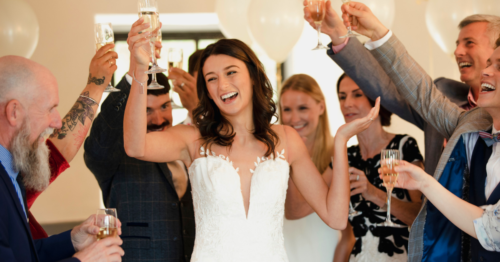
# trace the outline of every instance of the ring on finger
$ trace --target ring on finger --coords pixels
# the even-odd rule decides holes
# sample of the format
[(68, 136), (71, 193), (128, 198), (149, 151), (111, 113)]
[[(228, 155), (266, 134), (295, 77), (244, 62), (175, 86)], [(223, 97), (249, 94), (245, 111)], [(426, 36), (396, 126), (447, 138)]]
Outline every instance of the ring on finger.
[(180, 85), (181, 88), (183, 88), (185, 84), (183, 81)]
[(356, 181), (359, 181), (359, 173), (356, 178)]

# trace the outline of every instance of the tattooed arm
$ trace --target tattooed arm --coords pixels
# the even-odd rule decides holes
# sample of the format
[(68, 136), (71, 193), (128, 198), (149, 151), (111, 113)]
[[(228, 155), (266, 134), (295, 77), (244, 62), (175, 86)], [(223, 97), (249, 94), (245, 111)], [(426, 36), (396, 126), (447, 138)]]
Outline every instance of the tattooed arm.
[(80, 148), (86, 136), (94, 118), (100, 101), (105, 88), (111, 80), (111, 77), (117, 68), (116, 63), (117, 54), (113, 51), (106, 52), (115, 46), (112, 44), (108, 44), (100, 49), (93, 58), (90, 65), (88, 81), (86, 86), (71, 109), (62, 120), (62, 125), (61, 129), (56, 129), (49, 139), (57, 147), (68, 163), (72, 160)]

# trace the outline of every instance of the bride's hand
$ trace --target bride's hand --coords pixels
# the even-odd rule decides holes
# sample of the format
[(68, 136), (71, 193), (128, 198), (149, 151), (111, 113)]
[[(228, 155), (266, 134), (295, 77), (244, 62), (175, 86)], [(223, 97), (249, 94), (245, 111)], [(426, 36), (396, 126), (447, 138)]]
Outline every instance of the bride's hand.
[(370, 111), (368, 115), (360, 119), (357, 119), (349, 123), (342, 125), (337, 131), (336, 137), (344, 139), (345, 141), (349, 140), (353, 136), (354, 136), (368, 128), (373, 121), (378, 117), (380, 106), (380, 97), (376, 100), (375, 105)]
[(135, 63), (134, 69), (136, 67), (148, 70), (147, 69), (151, 60), (151, 49), (150, 42), (149, 38), (152, 32), (145, 31), (147, 32), (142, 31), (142, 33), (131, 33), (134, 32), (139, 32), (145, 28), (149, 27), (149, 23), (142, 23), (143, 18), (141, 18), (137, 21), (136, 21), (132, 27), (131, 32), (128, 37), (127, 42), (129, 46), (129, 49), (131, 53), (131, 64), (133, 60), (134, 65)]

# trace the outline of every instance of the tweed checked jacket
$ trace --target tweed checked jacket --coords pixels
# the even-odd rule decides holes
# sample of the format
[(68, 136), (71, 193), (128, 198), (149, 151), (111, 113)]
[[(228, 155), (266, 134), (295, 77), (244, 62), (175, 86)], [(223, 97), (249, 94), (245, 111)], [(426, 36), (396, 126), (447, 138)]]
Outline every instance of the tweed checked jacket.
[[(432, 80), (407, 52), (401, 42), (393, 35), (389, 40), (380, 47), (371, 51), (371, 53), (394, 83), (401, 95), (422, 118), (431, 125), (446, 138), (448, 139), (448, 143), (439, 160), (434, 176), (438, 181), (446, 167), (454, 161), (450, 156), (457, 145), (457, 141), (463, 141), (465, 136), (482, 130), (486, 130), (490, 128), (492, 124), (491, 116), (483, 109), (476, 108), (467, 112), (453, 103), (436, 88)], [(409, 261), (422, 261), (424, 250), (424, 230), (426, 222), (427, 207), (429, 204), (425, 198), (419, 214), (413, 224), (410, 232), (409, 249)], [(468, 168), (464, 168), (465, 172), (468, 172)], [(464, 173), (463, 176), (469, 176)]]
[[(381, 105), (386, 109), (418, 127), (424, 131), (425, 143), (425, 171), (429, 174), (434, 174), (440, 156), (443, 150), (443, 146), (444, 136), (438, 132), (435, 128), (422, 118), (400, 94), (391, 79), (380, 65), (365, 47), (361, 44), (357, 38), (350, 38), (346, 46), (339, 52), (334, 54), (331, 48), (326, 52), (345, 72), (349, 77), (355, 81), (362, 90), (370, 99), (374, 100), (380, 96), (381, 98)], [(459, 106), (468, 104), (467, 96), (469, 91), (469, 86), (463, 83), (444, 78), (439, 78), (434, 81), (437, 88), (452, 102)]]
[(100, 114), (96, 117), (89, 135), (84, 144), (85, 151), (84, 156), (85, 163), (95, 176), (102, 191), (104, 203), (106, 207), (117, 209), (118, 217), (122, 223), (122, 238), (124, 242), (122, 246), (125, 252), (123, 261), (140, 261), (189, 262), (193, 251), (195, 232), (194, 213), (190, 183), (183, 198), (179, 199), (172, 180), (172, 175), (166, 163), (155, 163), (142, 161), (127, 156), (124, 149), (123, 126), (124, 113), (128, 95), (130, 91), (130, 85), (124, 77), (117, 86), (122, 92), (110, 93), (102, 105)]

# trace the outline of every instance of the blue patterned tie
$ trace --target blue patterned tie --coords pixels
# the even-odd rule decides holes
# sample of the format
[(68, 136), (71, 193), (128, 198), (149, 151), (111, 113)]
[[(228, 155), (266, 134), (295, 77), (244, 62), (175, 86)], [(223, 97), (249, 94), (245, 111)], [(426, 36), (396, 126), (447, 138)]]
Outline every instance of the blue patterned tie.
[(480, 130), (479, 135), (485, 142), (488, 147), (492, 146), (495, 142), (500, 142), (500, 132), (493, 134), (492, 134), (488, 132), (481, 131)]

